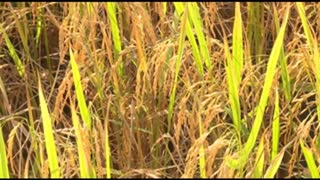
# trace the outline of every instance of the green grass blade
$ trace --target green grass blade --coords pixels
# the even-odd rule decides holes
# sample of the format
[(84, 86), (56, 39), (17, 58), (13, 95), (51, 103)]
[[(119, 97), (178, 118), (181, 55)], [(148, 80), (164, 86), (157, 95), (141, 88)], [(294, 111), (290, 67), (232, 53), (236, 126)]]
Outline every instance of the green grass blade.
[(9, 173), (8, 166), (8, 162), (7, 160), (5, 144), (2, 131), (2, 122), (0, 125), (0, 160), (1, 164), (0, 169), (0, 178), (10, 178)]
[[(206, 167), (205, 150), (204, 146), (205, 145), (201, 144), (199, 150), (199, 160), (200, 176), (202, 178), (207, 178)], [(202, 121), (203, 121), (201, 117), (201, 115), (196, 116), (198, 117), (199, 136), (200, 137), (202, 137), (204, 129)], [(200, 107), (200, 109), (203, 109), (201, 107)], [(201, 113), (202, 111), (200, 110), (200, 111)]]
[(106, 135), (105, 144), (106, 148), (105, 152), (106, 156), (106, 178), (109, 178), (110, 180), (111, 176), (111, 154), (109, 142), (109, 137), (108, 128), (106, 128), (105, 131), (106, 131)]
[[(121, 48), (121, 44), (120, 33), (116, 16), (116, 4), (113, 2), (106, 2), (106, 7), (108, 15), (110, 22), (110, 26), (113, 40), (114, 46), (114, 59), (117, 60), (118, 60), (119, 54), (122, 49)], [(118, 70), (119, 75), (122, 76), (123, 72), (123, 65), (124, 64), (120, 63)]]
[(189, 3), (189, 11), (190, 11), (189, 15), (189, 19), (191, 19), (193, 23), (192, 23), (195, 29), (198, 39), (200, 48), (200, 52), (207, 68), (210, 70), (212, 65), (211, 66), (211, 62), (208, 48), (206, 39), (205, 38), (203, 31), (203, 25), (201, 17), (199, 12), (199, 8), (196, 2), (191, 2), (193, 3)]
[(308, 168), (311, 174), (311, 177), (314, 178), (320, 178), (319, 172), (316, 165), (313, 155), (312, 151), (304, 146), (304, 142), (300, 139), (300, 145), (305, 158), (307, 163)]
[(186, 25), (188, 20), (188, 13), (187, 6), (185, 6), (185, 10), (183, 15), (181, 18), (181, 27), (179, 41), (178, 50), (178, 54), (175, 65), (175, 72), (173, 88), (170, 97), (168, 111), (168, 133), (170, 130), (171, 126), (171, 122), (173, 114), (173, 110), (175, 99), (176, 92), (178, 80), (178, 75), (180, 70), (182, 58), (183, 51), (185, 44), (186, 29)]
[(279, 95), (277, 90), (276, 92), (275, 103), (275, 107), (274, 112), (272, 126), (272, 145), (271, 156), (271, 160), (273, 160), (276, 156), (278, 154), (278, 150), (280, 135), (280, 119), (279, 100)]
[(248, 159), (251, 152), (255, 145), (256, 140), (263, 120), (264, 112), (267, 104), (268, 98), (272, 84), (273, 78), (275, 74), (277, 62), (278, 61), (282, 45), (283, 45), (283, 41), (289, 15), (290, 9), (288, 8), (286, 12), (284, 21), (281, 27), (271, 52), (268, 63), (267, 68), (266, 76), (262, 92), (258, 106), (255, 120), (251, 131), (243, 150), (240, 152), (240, 156), (238, 160), (232, 159), (232, 158), (228, 156), (227, 158), (227, 162), (230, 167), (237, 168), (244, 167)]
[(87, 5), (88, 14), (91, 15), (93, 15), (94, 11), (93, 3), (92, 2), (88, 2)]
[(256, 158), (256, 167), (254, 169), (253, 178), (261, 178), (263, 175), (264, 159), (264, 138), (262, 137), (260, 141), (260, 143), (257, 151)]
[[(8, 164), (6, 153), (6, 147), (3, 135), (2, 128), (3, 124), (4, 123), (0, 122), (0, 160), (1, 164), (0, 171), (0, 178), (8, 178), (10, 177), (9, 173)], [(1, 78), (1, 75), (0, 77), (0, 91), (2, 95), (2, 96), (0, 95), (3, 99), (4, 104), (9, 104), (9, 103), (6, 91), (5, 92), (5, 87)], [(0, 107), (0, 116), (2, 115), (1, 112), (2, 114), (1, 108), (3, 107)], [(5, 109), (7, 108), (5, 107), (4, 107)]]
[[(106, 164), (106, 178), (111, 178), (111, 154), (109, 140), (109, 123), (107, 118), (105, 121), (105, 148)], [(107, 107), (107, 113), (106, 118), (110, 117), (109, 116), (109, 112), (111, 101), (109, 100)]]
[[(288, 103), (291, 99), (291, 95), (290, 78), (288, 72), (287, 64), (285, 56), (284, 48), (282, 45), (279, 59), (281, 70), (281, 76), (283, 88), (285, 95), (285, 97)], [(275, 7), (274, 8), (274, 16), (273, 16), (275, 21), (276, 33), (279, 33), (280, 25), (280, 24), (277, 11)]]
[(163, 2), (162, 4), (163, 8), (163, 14), (166, 15), (167, 11), (167, 2)]
[(39, 84), (38, 83), (39, 93), (39, 97), (41, 112), (41, 117), (42, 117), (44, 133), (45, 137), (45, 141), (46, 149), (48, 157), (50, 172), (52, 178), (61, 178), (60, 173), (60, 169), (58, 164), (58, 160), (56, 148), (53, 134), (52, 125), (51, 121), (52, 122), (45, 100), (42, 90), (40, 81), (40, 77), (38, 80)]
[(80, 171), (80, 177), (83, 178), (90, 178), (89, 163), (85, 153), (84, 143), (82, 140), (83, 136), (82, 138), (81, 128), (78, 117), (77, 116), (74, 108), (72, 104), (71, 109), (73, 125), (75, 131), (77, 146), (79, 159)]
[[(192, 53), (194, 57), (196, 67), (199, 72), (202, 76), (204, 75), (203, 64), (200, 53), (196, 40), (196, 39), (192, 30), (192, 21), (188, 18), (187, 17), (186, 28), (186, 32), (187, 36), (192, 48)], [(177, 12), (180, 16), (182, 14), (184, 7), (183, 3), (181, 2), (175, 2), (174, 4)], [(189, 11), (188, 5), (187, 7), (185, 7), (188, 8)]]
[(16, 52), (16, 51), (8, 36), (6, 32), (3, 28), (2, 24), (0, 24), (0, 32), (1, 32), (3, 37), (5, 40), (7, 46), (9, 50), (10, 55), (14, 61), (15, 64), (18, 72), (21, 77), (24, 75), (24, 67), (21, 60)]
[(43, 15), (42, 8), (39, 8), (39, 15), (37, 17), (37, 24), (36, 39), (36, 45), (38, 46), (40, 38), (42, 28), (43, 24), (42, 26), (43, 17), (42, 19)]
[[(178, 78), (179, 73), (181, 66), (182, 57), (185, 44), (186, 31), (186, 27), (188, 20), (188, 7), (186, 4), (184, 13), (180, 19), (181, 22), (180, 33), (178, 48), (178, 53), (177, 58), (175, 64), (175, 69), (174, 82), (172, 90), (170, 95), (168, 111), (167, 122), (167, 133), (169, 133), (171, 129), (172, 119), (174, 106), (176, 93), (177, 90)], [(167, 151), (166, 151), (164, 159), (166, 160), (168, 159), (168, 155)], [(168, 141), (166, 144), (167, 150), (168, 148)]]
[(85, 100), (83, 89), (81, 83), (81, 79), (79, 70), (76, 62), (75, 61), (74, 55), (70, 47), (70, 59), (72, 70), (73, 77), (75, 88), (77, 98), (80, 110), (80, 113), (82, 118), (85, 123), (86, 127), (90, 130), (91, 130), (91, 124), (92, 124), (91, 120), (91, 116)]
[(286, 148), (285, 148), (276, 156), (275, 157), (272, 161), (265, 173), (264, 178), (274, 178), (274, 177), (278, 170), (282, 161), (285, 151)]
[(236, 74), (235, 75), (236, 81), (235, 81), (237, 88), (240, 84), (241, 80), (241, 72), (243, 65), (243, 41), (242, 18), (241, 20), (240, 2), (236, 2), (235, 17), (235, 19), (233, 29), (233, 42), (232, 53), (233, 67)]
[(234, 76), (232, 72), (232, 66), (230, 62), (231, 58), (230, 52), (229, 52), (227, 44), (225, 42), (225, 51), (227, 55), (226, 54), (229, 63), (226, 65), (226, 69), (228, 88), (229, 98), (231, 106), (232, 117), (233, 123), (238, 133), (242, 132), (241, 128), (240, 123), (241, 125), (240, 116), (240, 104), (238, 92), (238, 89), (236, 85), (234, 80)]
[(311, 31), (309, 27), (307, 18), (305, 13), (304, 6), (302, 2), (296, 2), (297, 7), (299, 15), (300, 16), (303, 28), (306, 35), (307, 43), (310, 49), (312, 50), (313, 48), (313, 41), (314, 41)]
[[(15, 14), (14, 17), (15, 21), (15, 25), (19, 35), (19, 39), (21, 40), (23, 46), (24, 52), (27, 56), (27, 58), (31, 59), (30, 52), (30, 47), (29, 49), (30, 44), (28, 43), (28, 39), (30, 36), (29, 32), (29, 28), (30, 28), (27, 22), (27, 20), (26, 16), (22, 16), (22, 18)], [(25, 8), (24, 5), (23, 6), (21, 2), (20, 6), (21, 8)]]
[(240, 4), (236, 2), (236, 9), (233, 33), (233, 53), (231, 57), (229, 50), (229, 49), (226, 38), (224, 38), (224, 47), (227, 59), (226, 71), (227, 75), (228, 88), (230, 105), (231, 105), (232, 117), (233, 122), (236, 129), (239, 133), (243, 134), (244, 130), (241, 125), (241, 115), (239, 95), (239, 89), (241, 78), (241, 71), (243, 64), (243, 49), (242, 28), (242, 24), (240, 8)]

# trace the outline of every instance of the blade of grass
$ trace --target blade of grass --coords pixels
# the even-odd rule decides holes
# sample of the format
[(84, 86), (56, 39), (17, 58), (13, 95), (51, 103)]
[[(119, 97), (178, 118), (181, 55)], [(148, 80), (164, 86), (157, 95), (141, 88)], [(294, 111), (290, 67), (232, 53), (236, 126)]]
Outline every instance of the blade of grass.
[(235, 82), (237, 87), (238, 87), (241, 81), (241, 73), (243, 65), (243, 42), (243, 38), (242, 21), (240, 7), (240, 2), (236, 2), (235, 17), (233, 29), (233, 37), (232, 46), (233, 44), (232, 51), (232, 56), (233, 70), (234, 70), (236, 74), (235, 75), (236, 80)]
[[(110, 22), (111, 33), (112, 35), (114, 46), (114, 59), (117, 60), (118, 60), (119, 54), (121, 50), (121, 44), (120, 33), (116, 16), (116, 4), (113, 2), (106, 2), (106, 8)], [(123, 75), (123, 63), (120, 63), (118, 70), (120, 77)]]
[(3, 30), (3, 26), (4, 25), (0, 24), (0, 32), (2, 32), (2, 36), (4, 37), (6, 44), (9, 50), (10, 55), (14, 61), (15, 64), (18, 72), (21, 77), (23, 77), (24, 73), (24, 67), (22, 62), (15, 50), (15, 49), (8, 36), (5, 30), (4, 28)]
[(87, 10), (89, 15), (93, 15), (94, 11), (93, 3), (92, 2), (88, 2), (87, 5)]
[[(188, 7), (189, 6), (185, 5), (185, 10), (180, 20), (181, 21), (180, 34), (178, 48), (178, 53), (177, 58), (175, 64), (175, 72), (173, 86), (170, 96), (169, 103), (167, 121), (167, 133), (170, 133), (173, 113), (173, 111), (175, 100), (177, 85), (178, 81), (178, 77), (180, 69), (182, 58), (184, 48), (185, 44), (186, 30), (186, 26), (188, 19)], [(168, 158), (168, 151), (166, 151), (164, 159), (165, 159), (166, 162)], [(166, 149), (169, 150), (168, 145), (168, 140), (166, 143)]]
[(314, 41), (311, 31), (309, 27), (307, 18), (305, 13), (304, 6), (302, 2), (296, 2), (297, 7), (299, 15), (299, 16), (301, 19), (302, 25), (306, 36), (307, 42), (308, 45), (311, 50), (313, 49), (313, 41)]
[(38, 73), (38, 81), (39, 97), (41, 112), (41, 117), (42, 117), (45, 140), (46, 149), (48, 157), (51, 178), (60, 178), (60, 169), (59, 167), (57, 154), (54, 137), (53, 134), (52, 125), (52, 121), (48, 110), (47, 107), (44, 96), (42, 91), (40, 77)]
[(78, 102), (80, 110), (81, 117), (85, 123), (86, 127), (90, 130), (91, 130), (91, 124), (92, 124), (91, 120), (91, 116), (85, 100), (83, 89), (81, 83), (81, 79), (80, 74), (77, 63), (76, 63), (74, 55), (71, 49), (71, 48), (69, 49), (70, 53), (70, 59), (73, 77), (75, 87), (76, 95)]
[[(106, 164), (106, 178), (111, 178), (111, 154), (109, 140), (109, 131), (108, 133), (109, 125), (109, 119), (106, 119), (105, 122), (105, 148)], [(109, 118), (109, 112), (110, 108), (111, 100), (109, 99), (107, 107), (107, 111), (106, 114), (107, 112), (106, 118)]]
[(278, 61), (282, 45), (289, 15), (290, 10), (290, 6), (288, 8), (285, 15), (284, 21), (281, 27), (271, 52), (267, 68), (266, 76), (262, 92), (258, 106), (255, 120), (251, 131), (247, 141), (242, 151), (240, 151), (239, 157), (240, 158), (236, 160), (229, 156), (226, 157), (228, 166), (232, 168), (239, 169), (245, 166), (246, 163), (251, 152), (255, 145), (256, 140), (262, 123), (265, 109), (267, 104), (268, 98), (272, 84), (273, 78), (275, 74), (277, 62)]
[[(192, 53), (194, 57), (196, 67), (198, 71), (201, 75), (202, 76), (204, 75), (203, 64), (201, 56), (199, 50), (196, 40), (196, 39), (193, 32), (192, 31), (192, 21), (191, 21), (188, 16), (186, 24), (186, 34), (191, 45), (192, 51)], [(183, 8), (184, 4), (181, 2), (174, 2), (175, 7), (178, 14), (181, 15), (183, 11), (184, 7)], [(187, 8), (189, 10), (188, 6), (184, 8), (186, 9)]]
[(170, 131), (171, 127), (171, 121), (173, 114), (173, 110), (175, 99), (176, 92), (178, 80), (178, 77), (181, 65), (183, 50), (184, 50), (185, 42), (184, 44), (186, 33), (186, 26), (188, 19), (188, 13), (187, 6), (185, 6), (185, 10), (184, 13), (181, 18), (181, 25), (179, 41), (178, 50), (178, 54), (175, 65), (175, 71), (174, 82), (170, 97), (168, 111), (168, 115), (167, 119), (168, 123), (168, 132)]
[(37, 47), (39, 45), (39, 41), (41, 33), (42, 27), (43, 27), (42, 23), (43, 19), (43, 15), (42, 8), (39, 8), (39, 15), (37, 17), (37, 24), (36, 39), (36, 43)]
[(0, 177), (3, 178), (10, 178), (8, 166), (8, 164), (6, 152), (6, 148), (3, 136), (2, 129), (2, 123), (0, 123), (0, 160), (1, 164), (0, 169)]
[(271, 160), (273, 160), (276, 156), (278, 154), (278, 150), (280, 135), (280, 120), (279, 115), (280, 117), (279, 102), (279, 97), (278, 90), (276, 90), (275, 105), (274, 114), (273, 114), (272, 131), (272, 145), (271, 156)]
[[(23, 47), (25, 51), (24, 51), (28, 58), (31, 59), (29, 47), (28, 41), (29, 33), (29, 29), (26, 16), (19, 17), (17, 14), (13, 13), (13, 16), (15, 20), (15, 24), (19, 34), (19, 37), (22, 43)], [(25, 4), (23, 3), (19, 3), (19, 7), (21, 8), (25, 8)]]
[(75, 111), (73, 103), (71, 103), (71, 109), (73, 126), (75, 131), (77, 146), (79, 159), (80, 171), (80, 177), (83, 178), (90, 178), (91, 176), (90, 177), (89, 163), (90, 163), (88, 159), (85, 157), (87, 157), (85, 152), (84, 143), (82, 140), (81, 126), (80, 125), (79, 120)]
[(190, 11), (189, 15), (189, 19), (191, 19), (197, 35), (200, 48), (200, 52), (207, 68), (209, 70), (211, 70), (211, 64), (209, 52), (206, 39), (205, 38), (203, 31), (203, 25), (201, 17), (199, 12), (199, 8), (196, 2), (191, 2), (193, 3), (189, 3), (189, 11)]
[(162, 4), (163, 8), (163, 15), (165, 16), (167, 12), (167, 2), (163, 2)]
[(278, 170), (282, 161), (285, 151), (288, 146), (287, 144), (286, 147), (284, 147), (278, 155), (274, 157), (274, 158), (266, 171), (266, 172), (263, 178), (274, 178), (274, 177)]
[(314, 159), (312, 151), (304, 146), (304, 143), (301, 138), (300, 141), (300, 145), (305, 158), (307, 163), (308, 168), (311, 174), (311, 177), (314, 178), (320, 178), (320, 175)]
[(256, 165), (254, 169), (253, 176), (253, 178), (261, 178), (263, 175), (264, 159), (264, 138), (262, 137), (260, 141), (260, 143), (257, 151), (256, 158)]
[(240, 4), (236, 3), (235, 17), (233, 33), (233, 51), (231, 56), (226, 38), (224, 35), (224, 47), (226, 55), (227, 61), (226, 70), (229, 96), (229, 100), (231, 105), (232, 118), (236, 131), (241, 134), (244, 134), (245, 130), (241, 123), (241, 115), (239, 95), (239, 89), (241, 78), (241, 71), (243, 64), (243, 47), (242, 28), (242, 24), (240, 8)]
[[(203, 143), (201, 143), (199, 150), (199, 159), (200, 177), (203, 178), (207, 178), (206, 167), (206, 165), (205, 152)], [(202, 137), (204, 129), (202, 121), (203, 121), (201, 117), (201, 112), (204, 112), (204, 110), (202, 106), (199, 106), (200, 109), (198, 115), (197, 115), (199, 131), (199, 137)], [(197, 102), (201, 102), (200, 100), (196, 95), (196, 100)], [(201, 90), (204, 91), (205, 86), (203, 86), (202, 85)]]
[[(281, 76), (284, 93), (285, 93), (285, 97), (288, 103), (291, 99), (291, 95), (290, 78), (288, 72), (287, 64), (285, 56), (284, 48), (282, 45), (279, 59), (281, 70)], [(280, 25), (280, 24), (277, 11), (275, 6), (273, 3), (274, 11), (274, 18), (276, 30), (277, 35), (279, 33)]]

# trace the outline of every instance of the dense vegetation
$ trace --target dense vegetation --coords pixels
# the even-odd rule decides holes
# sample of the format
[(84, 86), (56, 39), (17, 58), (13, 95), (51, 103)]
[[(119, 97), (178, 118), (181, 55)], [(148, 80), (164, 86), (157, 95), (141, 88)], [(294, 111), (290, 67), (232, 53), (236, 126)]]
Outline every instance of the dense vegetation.
[(320, 112), (320, 58), (319, 54), (320, 26), (320, 3), (259, 2), (241, 3), (211, 2), (207, 3), (139, 2), (128, 3), (82, 2), (73, 3), (39, 2), (0, 2), (0, 177), (9, 177), (197, 177), (319, 177), (320, 149), (319, 122)]

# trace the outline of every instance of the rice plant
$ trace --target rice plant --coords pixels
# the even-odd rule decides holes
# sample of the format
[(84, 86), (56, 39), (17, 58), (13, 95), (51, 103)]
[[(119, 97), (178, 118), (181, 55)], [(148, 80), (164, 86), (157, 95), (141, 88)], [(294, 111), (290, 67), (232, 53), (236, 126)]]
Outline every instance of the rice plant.
[(320, 106), (319, 22), (320, 5), (316, 2), (134, 2), (0, 2), (0, 177), (9, 178), (41, 177), (94, 178), (290, 178), (319, 177), (319, 151), (320, 145), (319, 128)]

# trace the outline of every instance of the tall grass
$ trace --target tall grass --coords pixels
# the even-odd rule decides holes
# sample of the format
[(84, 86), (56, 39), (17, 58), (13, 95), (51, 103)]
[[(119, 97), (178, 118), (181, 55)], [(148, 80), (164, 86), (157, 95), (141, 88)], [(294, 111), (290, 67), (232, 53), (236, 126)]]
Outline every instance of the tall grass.
[(278, 35), (271, 52), (267, 68), (266, 77), (264, 82), (263, 89), (258, 106), (256, 115), (254, 123), (251, 131), (247, 141), (242, 151), (240, 151), (239, 159), (237, 160), (227, 158), (230, 166), (234, 168), (242, 168), (246, 163), (253, 148), (254, 148), (257, 137), (263, 120), (263, 116), (272, 84), (273, 78), (274, 77), (276, 68), (277, 62), (279, 58), (281, 47), (283, 43), (284, 34), (286, 28), (290, 10), (288, 7), (285, 16), (284, 21), (281, 27)]
[(318, 32), (319, 7), (317, 3), (234, 2), (139, 2), (132, 3), (120, 2), (76, 2), (72, 3), (64, 2), (0, 2), (0, 13), (0, 176), (18, 178), (22, 177), (111, 178), (177, 178), (181, 177), (224, 178), (252, 177), (257, 178), (290, 177), (319, 177), (317, 164), (319, 157), (318, 149), (320, 140), (317, 126), (320, 115), (320, 74)]
[(224, 38), (225, 49), (227, 60), (226, 70), (227, 74), (228, 88), (232, 114), (232, 118), (235, 128), (239, 134), (244, 134), (244, 126), (242, 126), (241, 117), (240, 103), (239, 96), (239, 91), (241, 80), (241, 73), (243, 65), (243, 53), (242, 22), (240, 8), (240, 3), (236, 3), (235, 15), (235, 19), (233, 27), (232, 54), (230, 54), (228, 44)]

